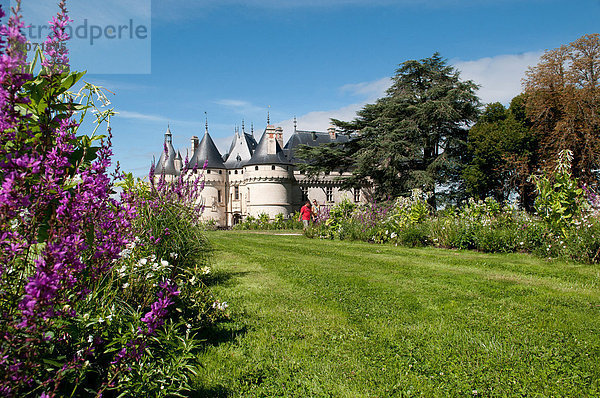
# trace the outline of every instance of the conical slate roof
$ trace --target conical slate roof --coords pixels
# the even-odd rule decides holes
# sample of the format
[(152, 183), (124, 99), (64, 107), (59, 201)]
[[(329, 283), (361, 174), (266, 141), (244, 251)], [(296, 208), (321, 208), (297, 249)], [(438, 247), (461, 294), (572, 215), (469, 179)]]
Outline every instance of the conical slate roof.
[(225, 168), (221, 155), (207, 130), (205, 134), (188, 163), (187, 167), (188, 169), (197, 168), (203, 168), (206, 161), (208, 161), (207, 168), (221, 169)]
[(160, 157), (156, 166), (155, 173), (157, 175), (163, 174), (168, 175), (180, 175), (180, 171), (175, 166), (175, 162), (176, 154), (172, 144), (172, 135), (169, 127), (168, 126), (165, 136), (164, 147)]
[(253, 154), (250, 160), (245, 164), (248, 165), (275, 164), (292, 164), (287, 158), (283, 150), (276, 139), (275, 142), (275, 146), (276, 148), (275, 153), (271, 154), (268, 153), (268, 134), (264, 133)]
[(257, 145), (257, 143), (254, 137), (244, 132), (239, 134), (236, 132), (233, 139), (225, 165), (229, 169), (234, 169), (243, 167), (251, 158), (254, 151)]

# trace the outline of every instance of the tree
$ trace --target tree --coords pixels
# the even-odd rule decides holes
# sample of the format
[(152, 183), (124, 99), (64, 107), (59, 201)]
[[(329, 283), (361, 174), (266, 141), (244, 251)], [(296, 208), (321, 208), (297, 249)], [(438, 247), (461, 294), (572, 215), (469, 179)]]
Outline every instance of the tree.
[(410, 60), (401, 64), (392, 80), (392, 85), (384, 97), (358, 111), (357, 118), (350, 122), (332, 119), (333, 124), (343, 133), (353, 137), (348, 143), (311, 148), (307, 147), (299, 149), (299, 156), (309, 161), (301, 169), (309, 174), (337, 169), (352, 169), (354, 175), (343, 183), (348, 187), (356, 187), (364, 184), (366, 180), (373, 182), (378, 198), (406, 194), (413, 188), (420, 188), (432, 193), (432, 204), (435, 204), (440, 184), (450, 188), (445, 190), (451, 194), (462, 192), (460, 177), (468, 127), (474, 122), (478, 114), (479, 101), (475, 93), (477, 86), (471, 81), (461, 81), (457, 70), (447, 64), (436, 52), (432, 57), (420, 60)]
[(520, 205), (527, 209), (533, 209), (534, 193), (534, 185), (528, 178), (535, 169), (538, 155), (538, 148), (537, 137), (531, 129), (525, 115), (525, 95), (521, 94), (513, 99), (508, 110), (500, 103), (488, 104), (478, 121), (470, 130), (468, 134), (468, 164), (464, 169), (463, 176), (466, 186), (467, 195), (483, 198), (491, 196), (500, 201), (505, 201), (513, 194), (518, 194)]
[(552, 170), (556, 165), (559, 153), (564, 150), (570, 150), (573, 155), (572, 170), (573, 176), (589, 184), (596, 185), (598, 181), (597, 171), (600, 167), (600, 34), (590, 34), (582, 37), (568, 45), (564, 45), (559, 48), (547, 51), (542, 55), (540, 63), (528, 70), (524, 84), (527, 95), (527, 114), (540, 138), (540, 168), (544, 170)]

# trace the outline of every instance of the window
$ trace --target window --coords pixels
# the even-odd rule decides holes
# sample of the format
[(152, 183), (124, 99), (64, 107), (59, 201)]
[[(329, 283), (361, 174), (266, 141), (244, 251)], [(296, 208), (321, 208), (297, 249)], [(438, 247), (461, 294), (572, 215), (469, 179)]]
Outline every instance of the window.
[(219, 174), (222, 174), (222, 170), (219, 170)]
[(255, 170), (258, 171), (259, 169), (259, 167), (257, 166), (255, 166)]
[(301, 187), (302, 195), (302, 202), (305, 202), (308, 198), (308, 188), (306, 187)]
[(231, 171), (228, 171), (228, 174), (231, 174)]
[(247, 196), (246, 201), (248, 201), (249, 203), (250, 199), (250, 189), (248, 188), (247, 192)]
[(354, 198), (354, 202), (360, 202), (360, 190), (359, 188), (355, 188), (353, 194)]
[(275, 170), (276, 166), (275, 168), (275, 165), (272, 165), (271, 168), (273, 170)]
[(234, 189), (234, 198), (235, 200), (239, 200), (239, 186), (235, 186)]
[(326, 187), (326, 201), (328, 202), (332, 202), (333, 200), (333, 188), (331, 187)]
[(235, 169), (234, 174), (238, 174), (238, 170), (236, 170)]
[(217, 190), (217, 200), (220, 204), (221, 202), (221, 190)]
[(211, 172), (211, 170), (206, 170), (207, 174), (210, 174)]

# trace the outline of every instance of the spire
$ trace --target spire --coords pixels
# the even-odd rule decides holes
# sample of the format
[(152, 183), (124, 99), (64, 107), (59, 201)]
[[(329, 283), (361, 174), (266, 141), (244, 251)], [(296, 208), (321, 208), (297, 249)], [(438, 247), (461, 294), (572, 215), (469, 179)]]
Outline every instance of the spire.
[(297, 129), (297, 119), (295, 114), (294, 116), (294, 133), (296, 133)]
[(242, 119), (242, 123), (241, 127), (242, 129), (242, 133), (245, 133), (245, 130), (244, 119)]
[(270, 125), (270, 104), (268, 107), (267, 121), (267, 125)]
[(251, 122), (251, 133), (252, 137), (254, 137), (254, 133), (253, 122)]
[(168, 123), (168, 127), (167, 130), (165, 134), (165, 143), (171, 143), (172, 141), (172, 134), (170, 130), (170, 126)]
[(205, 113), (205, 133), (208, 133), (208, 123), (207, 112), (203, 112)]

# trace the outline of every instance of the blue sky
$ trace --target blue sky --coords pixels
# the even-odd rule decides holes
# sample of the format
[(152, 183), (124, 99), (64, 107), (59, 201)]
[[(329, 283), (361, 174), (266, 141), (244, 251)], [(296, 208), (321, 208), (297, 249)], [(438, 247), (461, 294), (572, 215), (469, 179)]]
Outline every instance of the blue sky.
[[(138, 62), (143, 68), (123, 67), (116, 73), (89, 73), (84, 79), (111, 89), (112, 105), (120, 114), (112, 120), (115, 158), (125, 170), (141, 176), (147, 173), (152, 156), (159, 156), (167, 123), (174, 135), (174, 144), (184, 156), (192, 135), (202, 136), (207, 112), (210, 132), (223, 153), (228, 147), (235, 127), (245, 120), (246, 131), (253, 122), (257, 136), (264, 130), (269, 105), (272, 123), (284, 127), (286, 137), (290, 135), (294, 114), (298, 119), (298, 128), (326, 130), (330, 117), (350, 120), (361, 106), (383, 95), (389, 80), (400, 63), (410, 59), (424, 59), (437, 51), (468, 78), (481, 85), (480, 94), (484, 102), (498, 101), (506, 103), (520, 91), (520, 82), (527, 67), (535, 64), (543, 51), (571, 42), (585, 34), (598, 32), (599, 0), (558, 1), (548, 0), (209, 0), (198, 1), (168, 0), (160, 1), (136, 0), (130, 12), (137, 18), (145, 18), (149, 29), (148, 37), (140, 54), (129, 48), (101, 53), (111, 63)], [(109, 4), (89, 3), (110, 10)]]

